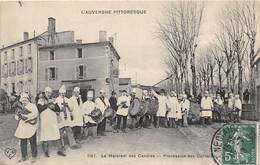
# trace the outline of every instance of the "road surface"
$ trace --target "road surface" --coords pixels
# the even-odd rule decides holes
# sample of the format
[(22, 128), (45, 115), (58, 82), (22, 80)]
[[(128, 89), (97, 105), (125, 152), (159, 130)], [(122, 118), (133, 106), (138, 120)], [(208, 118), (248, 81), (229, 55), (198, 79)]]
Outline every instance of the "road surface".
[[(92, 137), (85, 139), (81, 149), (75, 150), (67, 149), (66, 152), (67, 156), (63, 157), (57, 156), (55, 146), (52, 146), (50, 154), (50, 158), (45, 158), (39, 144), (39, 155), (37, 161), (33, 164), (38, 165), (54, 165), (58, 164), (62, 165), (103, 164), (125, 164), (129, 165), (134, 164), (134, 165), (143, 164), (179, 164), (177, 165), (186, 164), (194, 164), (205, 165), (214, 164), (210, 151), (210, 145), (211, 139), (214, 133), (222, 124), (216, 123), (206, 127), (198, 125), (192, 125), (187, 128), (179, 127), (178, 129), (170, 128), (163, 128), (139, 129), (134, 131), (128, 130), (128, 133), (116, 133), (108, 132), (106, 137), (103, 137), (99, 139), (93, 139)], [(1, 152), (0, 165), (8, 165), (17, 164), (17, 162), (21, 156), (19, 148), (19, 141), (13, 137), (5, 138), (1, 137)], [(4, 148), (16, 148), (17, 150), (15, 157), (10, 160), (4, 155)], [(10, 124), (8, 119), (7, 125), (14, 127), (9, 132), (11, 137), (15, 128), (15, 124)], [(1, 130), (1, 134), (8, 135), (6, 128)], [(19, 164), (24, 165), (31, 164), (30, 160)], [(13, 119), (9, 114), (7, 118)]]

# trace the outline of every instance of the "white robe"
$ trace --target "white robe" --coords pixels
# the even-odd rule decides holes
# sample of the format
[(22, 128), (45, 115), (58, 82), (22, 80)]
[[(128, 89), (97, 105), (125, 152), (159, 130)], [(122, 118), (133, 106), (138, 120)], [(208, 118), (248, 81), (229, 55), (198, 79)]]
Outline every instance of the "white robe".
[(186, 108), (186, 114), (188, 114), (190, 109), (190, 101), (186, 99), (185, 100), (181, 102), (181, 107), (182, 111), (185, 111)]
[[(39, 141), (47, 141), (56, 140), (60, 139), (60, 134), (58, 125), (57, 116), (55, 112), (48, 108), (41, 112), (40, 115), (40, 133), (39, 131), (40, 137)], [(41, 99), (39, 99), (38, 102), (38, 104), (43, 105), (47, 104), (45, 100)]]
[[(62, 128), (66, 126), (70, 126), (68, 127), (72, 126), (72, 123), (69, 110), (68, 111), (68, 107), (67, 109), (66, 107), (67, 119), (64, 118), (64, 112), (60, 112), (59, 116), (60, 120), (60, 122), (58, 119), (58, 124), (59, 128)], [(69, 99), (66, 97), (64, 97), (64, 102), (62, 97), (63, 96), (60, 96), (56, 98), (56, 102), (60, 108), (61, 110), (63, 107), (63, 102), (67, 103), (68, 104)]]
[(92, 101), (88, 101), (88, 100), (82, 105), (82, 109), (85, 123), (89, 123), (87, 122), (95, 124), (96, 122), (89, 116), (87, 115), (90, 114), (95, 108), (95, 103)]
[(80, 100), (80, 104), (78, 104), (77, 98), (74, 96), (73, 96), (69, 99), (68, 103), (69, 107), (72, 112), (73, 117), (73, 121), (71, 123), (72, 128), (74, 126), (83, 126), (83, 114), (81, 108), (82, 108), (81, 105), (82, 107), (82, 102), (81, 98), (79, 98)]
[[(212, 113), (213, 103), (211, 98), (209, 97), (205, 98), (204, 96), (201, 101), (201, 106), (202, 112), (201, 110), (200, 115), (202, 117), (208, 117), (212, 118)], [(209, 110), (207, 111), (203, 111), (204, 110)]]
[(242, 103), (240, 99), (235, 99), (234, 102), (234, 108), (238, 108), (240, 110), (239, 113), (239, 117), (241, 117), (242, 111)]
[[(32, 136), (35, 134), (38, 127), (38, 117), (39, 113), (37, 108), (35, 104), (29, 103), (24, 107), (30, 112), (32, 112), (26, 115), (22, 115), (24, 116), (28, 118), (28, 119), (24, 121), (25, 120), (20, 120), (19, 122), (16, 130), (14, 136), (21, 139), (33, 137)], [(37, 123), (33, 125), (29, 123), (27, 123), (25, 122), (32, 119), (36, 118), (37, 118)], [(15, 119), (18, 120), (18, 116), (16, 115), (15, 114)]]
[(95, 101), (95, 104), (96, 108), (100, 109), (103, 115), (104, 113), (104, 112), (109, 106), (110, 108), (110, 104), (107, 98), (104, 98), (105, 105), (102, 100), (98, 97)]
[[(180, 106), (177, 98), (175, 97), (169, 97), (169, 102), (170, 110), (168, 114), (168, 117), (171, 118), (177, 118), (177, 114), (180, 115), (178, 114), (180, 110), (179, 111), (180, 107)], [(181, 116), (180, 117), (181, 119)]]
[(212, 111), (213, 105), (211, 97), (206, 97), (208, 98), (203, 97), (201, 100), (201, 104), (199, 105), (201, 105), (201, 109), (204, 110), (208, 110), (206, 111), (201, 111), (200, 114), (201, 117), (208, 117), (212, 118)]
[(128, 114), (128, 109), (130, 108), (123, 108), (122, 106), (118, 106), (123, 102), (127, 102), (124, 104), (129, 107), (130, 105), (130, 98), (126, 96), (120, 96), (118, 99), (117, 103), (118, 109), (116, 114), (118, 115), (127, 116)]
[(160, 117), (165, 117), (167, 110), (167, 105), (169, 108), (169, 103), (167, 97), (165, 96), (159, 95), (155, 92), (152, 90), (153, 93), (155, 97), (157, 97), (159, 105), (159, 107), (156, 115)]

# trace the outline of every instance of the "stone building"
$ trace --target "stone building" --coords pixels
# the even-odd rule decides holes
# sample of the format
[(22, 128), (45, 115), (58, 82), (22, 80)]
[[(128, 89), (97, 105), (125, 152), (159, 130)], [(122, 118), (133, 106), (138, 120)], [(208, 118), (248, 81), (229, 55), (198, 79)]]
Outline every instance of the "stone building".
[(99, 41), (94, 43), (84, 43), (80, 40), (74, 40), (74, 31), (70, 31), (56, 32), (56, 21), (54, 18), (50, 17), (48, 20), (48, 30), (37, 36), (30, 38), (27, 32), (24, 33), (24, 41), (16, 43), (0, 49), (1, 57), (1, 88), (5, 88), (8, 94), (15, 92), (19, 94), (22, 92), (29, 92), (34, 98), (37, 93), (43, 91), (46, 86), (50, 86), (56, 91), (64, 84), (69, 90), (70, 95), (73, 87), (77, 86), (81, 87), (83, 98), (87, 90), (92, 90), (96, 94), (101, 89), (105, 89), (109, 95), (113, 90), (118, 91), (119, 81), (118, 74), (119, 76), (119, 61), (120, 57), (115, 49), (113, 45), (113, 38), (110, 37), (108, 42), (107, 40), (106, 31), (99, 31)]

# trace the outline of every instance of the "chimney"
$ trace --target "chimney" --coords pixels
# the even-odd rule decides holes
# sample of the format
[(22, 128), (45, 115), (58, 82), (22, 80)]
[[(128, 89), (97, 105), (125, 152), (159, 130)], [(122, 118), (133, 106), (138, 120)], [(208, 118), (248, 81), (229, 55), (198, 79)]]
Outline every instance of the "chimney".
[(24, 41), (25, 41), (29, 39), (29, 33), (28, 32), (24, 32), (23, 35), (23, 37)]
[(50, 35), (53, 34), (55, 34), (56, 30), (55, 29), (55, 24), (56, 20), (52, 17), (49, 17), (48, 20), (48, 31)]
[(107, 32), (103, 30), (100, 30), (99, 33), (99, 42), (103, 42), (107, 41)]
[(109, 37), (109, 41), (113, 46), (114, 44), (114, 38), (113, 37)]
[(81, 39), (77, 39), (76, 42), (78, 44), (82, 44), (82, 40)]

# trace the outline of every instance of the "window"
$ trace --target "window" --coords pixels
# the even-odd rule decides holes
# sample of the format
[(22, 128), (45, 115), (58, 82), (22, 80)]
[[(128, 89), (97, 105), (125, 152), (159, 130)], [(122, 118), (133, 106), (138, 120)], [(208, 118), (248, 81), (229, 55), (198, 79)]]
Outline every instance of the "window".
[(86, 65), (78, 65), (76, 68), (76, 79), (81, 80), (81, 79), (85, 79), (86, 77)]
[(25, 69), (26, 73), (32, 73), (32, 57), (28, 57), (25, 62)]
[(15, 49), (12, 49), (12, 54), (11, 59), (15, 59)]
[(53, 50), (48, 53), (50, 53), (49, 56), (49, 60), (54, 60), (55, 59), (55, 55)]
[(1, 67), (3, 67), (2, 70), (3, 70), (2, 73), (4, 78), (7, 78), (8, 76), (8, 64), (6, 63)]
[(58, 71), (58, 68), (54, 67), (48, 67), (50, 68), (46, 68), (45, 73), (46, 80), (57, 80), (58, 79), (57, 75)]
[(24, 89), (23, 91), (24, 85), (22, 81), (20, 81), (17, 83), (18, 93), (20, 94), (24, 91)]
[(15, 76), (16, 74), (16, 63), (17, 62), (13, 61), (10, 63), (9, 74), (11, 76)]
[(31, 54), (31, 44), (28, 44), (28, 54)]
[(5, 51), (4, 54), (4, 61), (7, 61), (7, 51)]
[(24, 74), (24, 60), (22, 59), (20, 59), (17, 64), (17, 74), (19, 75)]
[(20, 50), (20, 56), (24, 55), (23, 54), (23, 47), (21, 45)]
[(82, 52), (82, 48), (78, 48), (77, 50), (78, 58), (82, 58), (83, 57)]

